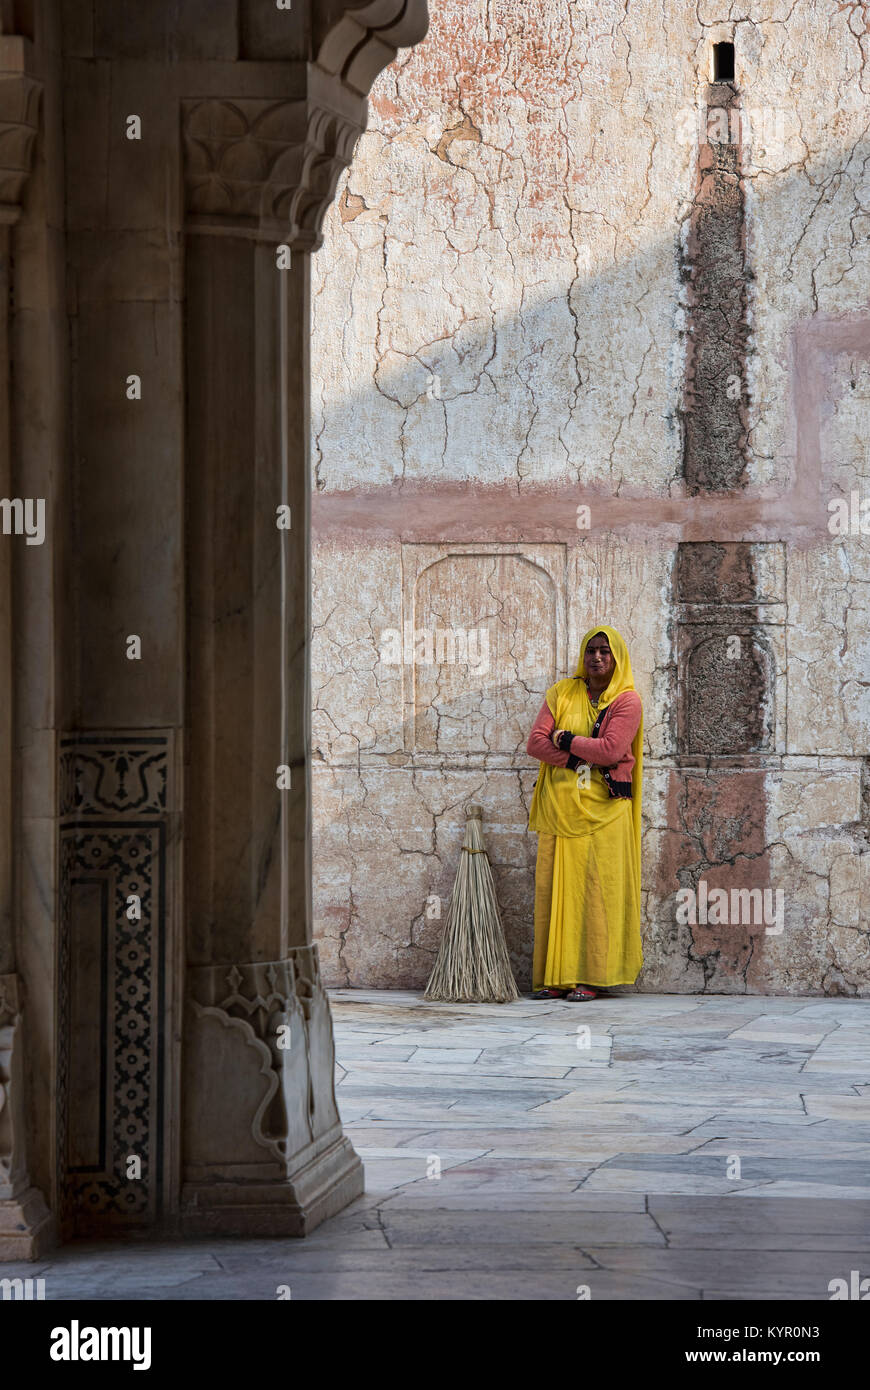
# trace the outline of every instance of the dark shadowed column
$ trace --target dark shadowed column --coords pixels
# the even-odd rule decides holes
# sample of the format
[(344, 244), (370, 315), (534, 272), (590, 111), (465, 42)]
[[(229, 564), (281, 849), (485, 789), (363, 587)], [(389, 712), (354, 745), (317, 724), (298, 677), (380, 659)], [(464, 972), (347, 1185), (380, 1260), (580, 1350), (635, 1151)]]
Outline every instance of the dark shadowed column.
[[(0, 14), (0, 492), (3, 529), (0, 535), (0, 1260), (35, 1259), (51, 1240), (53, 1224), (41, 1192), (31, 1184), (28, 1162), (27, 1047), (28, 1012), (33, 1037), (32, 1009), (28, 1011), (16, 933), (15, 863), (20, 832), (20, 781), (12, 764), (15, 741), (15, 662), (25, 640), (14, 602), (13, 572), (22, 574), (28, 560), (37, 565), (24, 528), (29, 502), (31, 522), (41, 498), (13, 496), (26, 471), (14, 462), (10, 371), (11, 347), (11, 306), (16, 288), (13, 261), (15, 229), (32, 163), (38, 129), (42, 83), (35, 80), (32, 44), (27, 38), (8, 32)], [(14, 547), (24, 547), (24, 555), (14, 555)]]
[[(321, 220), (366, 119), (365, 92), (400, 42), (415, 42), (425, 30), (425, 4), (315, 5), (314, 34), (326, 23), (317, 64), (286, 63), (280, 71), (264, 66), (258, 83), (241, 73), (236, 90), (182, 100), (186, 220), (186, 524), (188, 623), (185, 856), (188, 974), (185, 1028), (182, 1224), (187, 1231), (303, 1235), (363, 1191), (362, 1166), (341, 1129), (334, 1097), (332, 1026), (312, 935), (310, 874), (311, 828), (309, 769), (309, 254), (319, 244)], [(243, 34), (249, 57), (272, 59), (281, 49), (281, 17), (260, 9)]]

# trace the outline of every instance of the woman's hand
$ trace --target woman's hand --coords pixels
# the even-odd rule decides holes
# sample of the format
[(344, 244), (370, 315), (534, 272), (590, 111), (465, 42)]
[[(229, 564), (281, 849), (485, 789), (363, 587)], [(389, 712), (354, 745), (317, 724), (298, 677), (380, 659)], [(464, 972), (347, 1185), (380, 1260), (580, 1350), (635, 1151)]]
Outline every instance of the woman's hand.
[(554, 729), (554, 730), (551, 736), (551, 740), (555, 747), (559, 747), (558, 742), (560, 737), (564, 730)]

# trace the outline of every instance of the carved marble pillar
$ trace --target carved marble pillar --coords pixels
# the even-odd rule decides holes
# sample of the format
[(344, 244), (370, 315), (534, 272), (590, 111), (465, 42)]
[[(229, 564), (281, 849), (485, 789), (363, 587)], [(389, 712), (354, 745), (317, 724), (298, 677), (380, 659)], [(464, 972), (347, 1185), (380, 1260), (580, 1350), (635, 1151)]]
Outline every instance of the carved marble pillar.
[[(316, 242), (320, 218), (360, 129), (350, 114), (327, 110), (309, 100), (234, 99), (184, 102), (183, 127), (187, 202), (186, 281), (188, 565), (190, 666), (187, 806), (198, 808), (186, 831), (189, 958), (193, 964), (274, 960), (310, 939), (310, 814), (307, 694), (308, 679), (309, 501), (309, 251)], [(289, 767), (289, 786), (278, 788), (278, 767)]]
[[(52, 1239), (53, 1222), (40, 1192), (30, 1185), (25, 1147), (26, 1121), (23, 1050), (25, 1045), (24, 990), (16, 969), (14, 881), (14, 829), (17, 821), (12, 764), (14, 705), (13, 655), (15, 638), (12, 601), (12, 547), (26, 543), (22, 536), (0, 533), (0, 1260), (36, 1258)], [(32, 45), (24, 37), (0, 33), (0, 496), (9, 499), (14, 489), (11, 443), (9, 307), (12, 290), (11, 251), (14, 224), (18, 221), (38, 130), (41, 86), (33, 75)]]
[(334, 1055), (330, 1014), (311, 937), (309, 737), (309, 254), (319, 243), (321, 220), (365, 122), (368, 85), (405, 36), (412, 42), (425, 31), (425, 6), (415, 0), (381, 0), (370, 6), (327, 6), (343, 35), (327, 34), (329, 66), (288, 67), (283, 96), (206, 96), (181, 102), (186, 206), (187, 516), (189, 665), (185, 858), (188, 950), (187, 1006), (184, 1039), (183, 1229), (198, 1232), (304, 1235), (363, 1191), (362, 1167), (339, 1123), (333, 1088)]
[(333, 184), (358, 132), (349, 120), (300, 102), (256, 99), (185, 102), (183, 124), (187, 201), (187, 455), (190, 678), (187, 798), (186, 860), (188, 917), (189, 1002), (185, 1027), (182, 1223), (188, 1231), (302, 1234), (362, 1191), (362, 1166), (341, 1131), (333, 1096), (331, 1026), (310, 935), (310, 808), (308, 738), (308, 439), (309, 238), (302, 230), (314, 175)]
[[(370, 83), (398, 49), (426, 33), (426, 0), (299, 0), (287, 9), (262, 0), (228, 0), (212, 7), (148, 0), (131, 29), (117, 6), (103, 6), (96, 24), (87, 5), (36, 6), (38, 47), (4, 31), (34, 8), (0, 1), (0, 491), (45, 490), (57, 521), (40, 568), (20, 560), (23, 538), (0, 536), (0, 1258), (38, 1255), (53, 1226), (40, 1196), (29, 1184), (26, 1156), (72, 1234), (85, 1207), (96, 1232), (180, 1222), (187, 1229), (302, 1234), (361, 1191), (361, 1167), (337, 1120), (330, 1015), (310, 937), (308, 742), (308, 265), (324, 212), (365, 120)], [(45, 82), (46, 131), (27, 229), (44, 235), (38, 250), (20, 238), (21, 289), (53, 277), (45, 310), (15, 319), (20, 380), (46, 367), (41, 392), (17, 396), (13, 424), (56, 408), (37, 450), (19, 437), (9, 472), (9, 245), (37, 129), (39, 77)], [(40, 641), (13, 642), (11, 591), (19, 624), (39, 611), (48, 671), (44, 688), (35, 680)], [(141, 667), (117, 641), (131, 630), (145, 639)], [(118, 390), (130, 372), (141, 379), (140, 407)], [(179, 291), (181, 217), (185, 217), (184, 309)], [(181, 1059), (176, 999), (184, 992), (186, 1015)], [(176, 851), (184, 841), (184, 895), (177, 890)], [(138, 898), (142, 915), (130, 924), (127, 891)], [(124, 128), (130, 112), (142, 118), (137, 140)], [(142, 1159), (141, 1179), (124, 1171), (130, 1155)], [(278, 268), (277, 246), (293, 247), (288, 268)], [(290, 529), (277, 528), (279, 506), (290, 508)], [(279, 765), (292, 769), (286, 791), (276, 781)]]

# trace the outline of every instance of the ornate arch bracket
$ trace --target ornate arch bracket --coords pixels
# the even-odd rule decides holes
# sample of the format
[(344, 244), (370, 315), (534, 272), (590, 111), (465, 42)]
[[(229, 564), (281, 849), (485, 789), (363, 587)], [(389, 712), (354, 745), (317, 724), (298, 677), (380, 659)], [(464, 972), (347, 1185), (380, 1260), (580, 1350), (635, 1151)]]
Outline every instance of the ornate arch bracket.
[(314, 63), (291, 65), (303, 70), (304, 97), (291, 99), (276, 91), (274, 99), (224, 95), (182, 100), (182, 133), (187, 221), (190, 230), (248, 236), (258, 240), (283, 241), (299, 250), (314, 251), (321, 245), (323, 217), (334, 196), (338, 179), (351, 160), (354, 147), (367, 122), (367, 96), (376, 77), (394, 58), (399, 47), (419, 42), (428, 27), (427, 0), (373, 0), (363, 5), (324, 0), (313, 5)]
[(417, 44), (424, 38), (428, 27), (427, 0), (368, 0), (364, 3), (348, 4), (329, 1), (315, 7), (315, 39), (318, 43), (317, 64), (325, 72), (340, 78), (343, 83), (365, 98), (380, 72), (393, 61), (398, 48)]

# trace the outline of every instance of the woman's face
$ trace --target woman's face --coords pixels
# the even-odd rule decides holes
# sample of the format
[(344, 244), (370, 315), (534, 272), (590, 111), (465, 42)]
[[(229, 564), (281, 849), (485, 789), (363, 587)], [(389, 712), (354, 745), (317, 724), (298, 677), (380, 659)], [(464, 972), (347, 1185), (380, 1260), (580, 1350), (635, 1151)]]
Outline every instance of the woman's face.
[(614, 672), (616, 663), (611, 651), (608, 640), (604, 634), (596, 634), (589, 641), (586, 647), (584, 663), (587, 676), (594, 680), (597, 684), (606, 683)]

